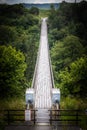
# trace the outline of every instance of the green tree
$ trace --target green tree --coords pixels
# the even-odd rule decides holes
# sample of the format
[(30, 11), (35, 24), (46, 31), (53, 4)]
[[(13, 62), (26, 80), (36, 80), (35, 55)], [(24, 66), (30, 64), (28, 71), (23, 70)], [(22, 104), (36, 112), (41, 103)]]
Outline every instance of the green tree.
[(25, 57), (24, 56), (20, 51), (16, 51), (16, 49), (11, 47), (12, 46), (5, 47), (7, 46), (0, 46), (0, 97), (7, 98), (5, 97), (17, 96), (21, 94), (23, 89), (23, 84), (21, 83), (23, 79), (24, 81), (24, 73), (26, 69)]
[(0, 44), (3, 45), (7, 45), (8, 42), (8, 44), (14, 41), (17, 37), (17, 33), (15, 27), (5, 26), (6, 25), (1, 25), (0, 28)]
[(31, 9), (29, 11), (30, 13), (35, 15), (39, 15), (39, 9), (36, 7), (31, 7)]
[(53, 63), (56, 67), (56, 71), (59, 71), (70, 64), (72, 62), (76, 60), (77, 58), (82, 56), (83, 50), (83, 46), (82, 46), (79, 38), (75, 36), (71, 35), (66, 37), (61, 41), (58, 42), (57, 41), (51, 51), (51, 54)]
[(71, 64), (69, 69), (67, 68), (66, 67), (64, 71), (60, 71), (59, 77), (60, 81), (60, 84), (59, 85), (61, 89), (61, 91), (63, 95), (63, 96), (72, 95), (78, 97), (85, 98), (83, 97), (87, 98), (87, 57), (81, 57), (81, 58), (77, 60)]
[(66, 37), (61, 41), (59, 41), (55, 43), (51, 50), (51, 55), (53, 68), (54, 74), (55, 83), (58, 83), (59, 82), (58, 75), (60, 70), (64, 70), (65, 67), (69, 67), (70, 64), (82, 56), (84, 50), (79, 38), (75, 36), (71, 35)]

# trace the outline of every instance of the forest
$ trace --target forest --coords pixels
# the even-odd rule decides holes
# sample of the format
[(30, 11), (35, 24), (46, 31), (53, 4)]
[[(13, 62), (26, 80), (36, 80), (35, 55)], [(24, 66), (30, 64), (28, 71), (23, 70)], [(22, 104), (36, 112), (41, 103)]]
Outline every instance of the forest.
[[(10, 104), (6, 103), (10, 100), (13, 100), (14, 103), (16, 99), (19, 98), (24, 100), (25, 92), (26, 88), (31, 87), (31, 84), (35, 66), (38, 48), (39, 43), (40, 27), (40, 22), (38, 17), (39, 13), (39, 9), (33, 7), (29, 9), (27, 9), (21, 4), (13, 5), (1, 4), (0, 7), (0, 105), (1, 103), (0, 108), (3, 109), (8, 107), (9, 108), (11, 104), (9, 103)], [(19, 107), (18, 104), (15, 103), (13, 106)], [(23, 103), (22, 106), (23, 108)]]
[(55, 86), (61, 89), (61, 108), (79, 109), (86, 109), (87, 107), (87, 2), (83, 2), (85, 1), (78, 3), (72, 3), (74, 4), (62, 2), (59, 7), (56, 11), (53, 5), (51, 5), (51, 8), (48, 19), (48, 24), (49, 40), (49, 44), (51, 57), (53, 70), (54, 76)]
[[(52, 63), (54, 78), (55, 83), (55, 87), (60, 88), (61, 92), (61, 108), (68, 109), (66, 108), (79, 109), (77, 108), (86, 109), (87, 107), (87, 102), (86, 104), (87, 98), (87, 14), (87, 2), (83, 2), (79, 3), (73, 3), (73, 4), (62, 2), (57, 10), (52, 3), (50, 9), (51, 10), (40, 11), (37, 7), (33, 7), (29, 9), (25, 8), (22, 4), (10, 5), (5, 5), (7, 4), (0, 5), (0, 97), (1, 109), (8, 106), (8, 108), (20, 107), (23, 108), (24, 104), (18, 101), (18, 104), (15, 103), (15, 107), (13, 104), (7, 105), (5, 101), (12, 99), (14, 102), (16, 97), (24, 100), (25, 92), (26, 88), (31, 87), (32, 80), (35, 66), (38, 49), (39, 44), (40, 32), (40, 17), (44, 16), (48, 16), (48, 35), (49, 45)], [(4, 104), (3, 102), (4, 99)]]
[[(47, 22), (48, 26), (48, 37), (50, 52), (53, 71), (55, 87), (60, 88), (61, 92), (61, 96), (60, 109), (87, 109), (87, 2), (84, 1), (79, 3), (74, 3), (72, 4), (64, 2), (59, 5), (58, 9), (55, 9), (52, 3), (49, 10), (40, 10), (35, 7), (29, 9), (25, 8), (22, 4), (9, 5), (5, 4), (0, 5), (0, 109), (25, 109), (25, 92), (26, 88), (31, 87), (33, 76), (37, 55), (39, 45), (40, 33), (40, 18), (44, 16), (49, 17)], [(83, 122), (87, 128), (85, 119)]]

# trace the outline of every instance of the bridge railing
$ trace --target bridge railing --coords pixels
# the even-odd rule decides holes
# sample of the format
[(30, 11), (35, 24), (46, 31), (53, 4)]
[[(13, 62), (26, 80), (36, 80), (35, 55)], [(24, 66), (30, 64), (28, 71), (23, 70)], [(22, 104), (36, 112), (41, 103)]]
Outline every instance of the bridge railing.
[[(34, 88), (35, 87), (35, 83), (37, 72), (38, 65), (40, 52), (41, 44), (40, 44), (38, 49), (36, 62), (34, 73), (33, 77), (32, 84), (31, 88)], [(42, 26), (42, 25), (41, 24), (41, 26)], [(40, 40), (41, 42), (41, 39)]]
[[(49, 54), (50, 73), (51, 73), (52, 88), (55, 88), (55, 84), (54, 84), (53, 70), (52, 70), (51, 57), (50, 57), (50, 53)], [(48, 50), (49, 50), (49, 45), (48, 45)], [(49, 52), (49, 51), (48, 52)]]
[(47, 44), (48, 46), (48, 54), (49, 62), (50, 72), (51, 76), (52, 88), (55, 88), (54, 79), (52, 67), (51, 60), (50, 53), (49, 49), (50, 51), (49, 46), (49, 44)]
[(86, 125), (87, 119), (87, 114), (85, 110), (49, 110), (50, 112), (50, 123), (51, 125), (60, 126), (79, 126), (85, 128), (86, 127), (87, 129)]
[[(55, 126), (62, 126), (60, 127), (67, 126), (65, 127), (72, 126), (79, 126), (85, 130), (87, 130), (87, 112), (84, 110), (54, 110), (53, 109), (49, 110), (50, 112), (50, 118), (49, 122), (50, 120), (50, 125)], [(0, 125), (5, 125), (3, 126), (8, 125), (35, 125), (36, 123), (36, 111), (38, 110), (31, 110), (31, 120), (27, 121), (25, 121), (25, 110), (0, 110)]]
[(0, 110), (0, 125), (5, 125), (3, 126), (8, 125), (34, 125), (36, 121), (35, 116), (36, 118), (36, 111), (38, 110), (31, 110), (31, 116), (30, 114), (31, 118), (29, 121), (26, 121), (25, 118), (25, 110)]

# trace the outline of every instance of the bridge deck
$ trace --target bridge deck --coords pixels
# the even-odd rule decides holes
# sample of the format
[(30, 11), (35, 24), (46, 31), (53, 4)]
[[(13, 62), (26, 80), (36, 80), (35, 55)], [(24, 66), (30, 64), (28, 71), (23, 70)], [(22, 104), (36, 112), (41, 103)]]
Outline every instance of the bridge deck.
[(47, 25), (45, 17), (42, 21), (41, 32), (40, 43), (39, 50), (38, 61), (37, 65), (38, 64), (37, 66), (35, 82), (34, 86), (35, 90), (35, 108), (51, 108), (51, 90), (52, 86), (51, 75), (50, 69), (49, 54), (48, 45), (47, 30)]

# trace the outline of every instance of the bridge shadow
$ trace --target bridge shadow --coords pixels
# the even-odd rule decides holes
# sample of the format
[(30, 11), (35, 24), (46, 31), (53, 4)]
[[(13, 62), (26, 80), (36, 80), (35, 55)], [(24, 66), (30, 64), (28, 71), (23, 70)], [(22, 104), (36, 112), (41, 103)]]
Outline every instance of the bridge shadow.
[(53, 130), (52, 127), (53, 126), (6, 126), (5, 130)]

